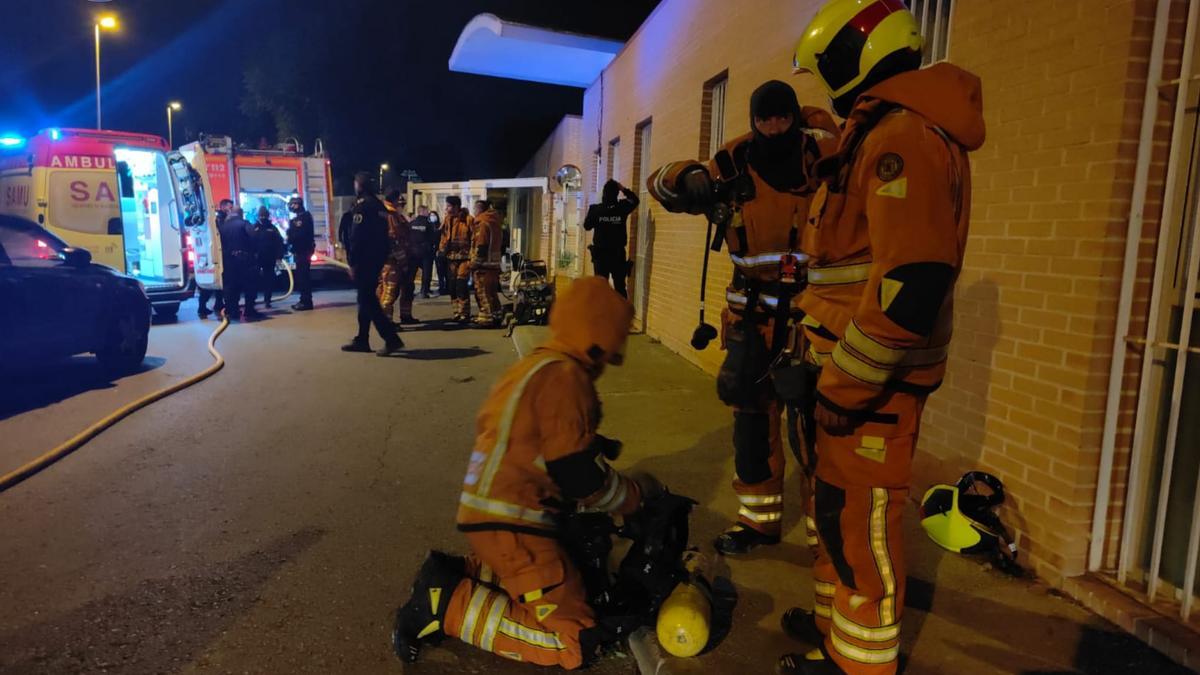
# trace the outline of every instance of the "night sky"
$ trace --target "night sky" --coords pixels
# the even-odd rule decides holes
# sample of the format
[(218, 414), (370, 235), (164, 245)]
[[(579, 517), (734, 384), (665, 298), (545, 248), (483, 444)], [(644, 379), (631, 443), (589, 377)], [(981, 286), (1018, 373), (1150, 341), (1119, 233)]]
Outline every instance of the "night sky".
[(509, 20), (626, 40), (656, 5), (658, 0), (308, 0), (117, 0), (97, 4), (86, 0), (3, 0), (6, 39), (0, 42), (0, 130), (28, 133), (42, 127), (93, 127), (95, 122), (93, 40), (94, 16), (107, 9), (120, 16), (121, 30), (102, 34), (104, 128), (166, 134), (165, 106), (169, 100), (181, 100), (185, 109), (175, 117), (176, 146), (200, 133), (227, 134), (244, 143), (281, 134), (297, 135), (310, 149), (313, 137), (321, 136), (335, 163), (339, 186), (356, 169), (374, 170), (384, 161), (396, 169), (413, 168), (426, 180), (511, 176), (520, 169), (565, 113), (580, 113), (582, 90), (449, 72), (447, 62), (461, 29), (476, 13), (489, 12)]

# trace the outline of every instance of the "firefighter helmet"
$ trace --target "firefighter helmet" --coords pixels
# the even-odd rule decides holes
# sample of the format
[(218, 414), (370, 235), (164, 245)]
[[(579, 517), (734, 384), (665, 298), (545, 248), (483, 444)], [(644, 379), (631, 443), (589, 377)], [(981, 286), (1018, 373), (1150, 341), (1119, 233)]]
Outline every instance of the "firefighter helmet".
[(820, 80), (835, 100), (859, 87), (867, 78), (873, 69), (889, 57), (899, 52), (914, 52), (919, 55), (924, 43), (918, 21), (901, 0), (829, 0), (812, 19), (796, 46), (793, 65), (797, 72), (810, 72)]
[[(942, 548), (963, 554), (995, 553), (997, 561), (1007, 572), (1009, 566), (1015, 569), (1016, 546), (995, 510), (1004, 502), (1005, 494), (1001, 481), (993, 475), (978, 470), (963, 475), (955, 485), (938, 484), (932, 487), (925, 493), (920, 510), (921, 524), (930, 538)], [(976, 488), (980, 483), (988, 489), (986, 494)]]

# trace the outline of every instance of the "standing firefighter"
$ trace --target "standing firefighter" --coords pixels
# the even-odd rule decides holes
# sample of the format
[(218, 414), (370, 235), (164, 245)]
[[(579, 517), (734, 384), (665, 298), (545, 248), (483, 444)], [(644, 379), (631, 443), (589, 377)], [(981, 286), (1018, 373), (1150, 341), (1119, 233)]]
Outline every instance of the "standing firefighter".
[(794, 608), (784, 615), (784, 626), (792, 635), (815, 637), (821, 649), (780, 659), (780, 672), (889, 675), (897, 671), (901, 614), (905, 596), (902, 513), (907, 502), (913, 453), (925, 398), (941, 384), (951, 332), (953, 291), (967, 239), (971, 189), (967, 152), (981, 147), (985, 138), (980, 80), (950, 63), (919, 70), (922, 42), (917, 21), (900, 0), (832, 0), (819, 11), (796, 47), (795, 66), (816, 76), (830, 92), (835, 110), (846, 119), (837, 154), (821, 164), (824, 182), (814, 201), (803, 246), (811, 255), (808, 284), (799, 304), (807, 314), (808, 359), (822, 368), (816, 387), (816, 516), (821, 543), (814, 566), (815, 616)]
[[(385, 316), (389, 321), (393, 321), (397, 300), (400, 305), (401, 323), (416, 323), (412, 318), (413, 295), (411, 288), (407, 285), (411, 240), (411, 234), (408, 221), (405, 214), (406, 200), (399, 191), (392, 191), (386, 197), (384, 203), (387, 210), (389, 254), (379, 278), (377, 293), (380, 305)], [(400, 323), (393, 324), (398, 331)]]
[(444, 222), (445, 231), (442, 247), (448, 265), (453, 311), (453, 320), (464, 323), (470, 322), (470, 300), (468, 292), (472, 238), (472, 232), (469, 217), (458, 196), (447, 197), (447, 206)]
[(479, 315), (476, 321), (478, 327), (490, 328), (499, 327), (503, 319), (503, 312), (499, 297), (500, 272), (503, 249), (502, 217), (487, 200), (479, 200), (475, 205), (472, 256), (470, 266), (473, 271), (476, 298), (479, 306)]
[(552, 309), (549, 341), (510, 368), (493, 388), (477, 419), (478, 433), (460, 498), (458, 529), (466, 534), (473, 555), (465, 560), (433, 551), (417, 574), (409, 601), (397, 611), (393, 641), (397, 655), (414, 663), (423, 644), (450, 636), (512, 660), (575, 669), (591, 660), (609, 633), (597, 625), (580, 572), (560, 543), (555, 518), (564, 504), (576, 504), (580, 510), (628, 515), (638, 510), (644, 498), (660, 491), (653, 477), (628, 478), (611, 468), (605, 458), (614, 457), (620, 444), (597, 434), (601, 407), (594, 383), (608, 364), (620, 364), (633, 312), (632, 307), (602, 280), (594, 277), (572, 283)]
[(727, 290), (728, 307), (722, 313), (722, 346), (728, 353), (721, 371), (719, 393), (723, 401), (734, 408), (735, 491), (740, 503), (738, 522), (715, 541), (716, 550), (725, 554), (744, 554), (759, 545), (779, 543), (783, 510), (784, 453), (781, 436), (782, 406), (767, 371), (786, 342), (795, 317), (791, 305), (803, 273), (800, 234), (817, 181), (812, 169), (821, 155), (834, 149), (836, 127), (831, 116), (820, 108), (801, 108), (790, 85), (772, 80), (757, 89), (750, 100), (754, 131), (728, 143), (708, 166), (688, 160), (665, 165), (647, 179), (651, 195), (672, 212), (709, 213), (716, 203), (732, 203), (733, 214), (723, 236), (734, 266), (734, 277)]

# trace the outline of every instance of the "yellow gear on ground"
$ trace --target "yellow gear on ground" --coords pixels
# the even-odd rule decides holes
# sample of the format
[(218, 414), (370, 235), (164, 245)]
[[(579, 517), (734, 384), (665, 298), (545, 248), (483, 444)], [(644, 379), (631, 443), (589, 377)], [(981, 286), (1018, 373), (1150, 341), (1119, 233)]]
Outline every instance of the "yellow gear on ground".
[(688, 579), (678, 584), (660, 608), (657, 619), (656, 631), (659, 642), (663, 649), (673, 656), (685, 658), (696, 656), (703, 650), (709, 641), (711, 621), (711, 601), (706, 589), (694, 579)]

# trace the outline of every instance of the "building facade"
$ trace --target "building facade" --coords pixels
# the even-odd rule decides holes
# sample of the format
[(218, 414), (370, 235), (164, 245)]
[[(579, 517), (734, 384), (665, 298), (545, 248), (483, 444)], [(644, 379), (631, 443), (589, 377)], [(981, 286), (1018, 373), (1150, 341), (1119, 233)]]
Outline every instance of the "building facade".
[[(1190, 333), (1197, 276), (1196, 229), (1196, 30), (1200, 9), (1193, 0), (1060, 0), (1010, 3), (991, 0), (913, 0), (927, 36), (928, 62), (946, 58), (982, 77), (988, 137), (985, 147), (973, 154), (974, 196), (970, 242), (956, 293), (956, 330), (946, 382), (928, 405), (918, 455), (917, 497), (928, 483), (953, 481), (966, 469), (986, 469), (1003, 479), (1010, 495), (1003, 518), (1017, 532), (1023, 562), (1045, 581), (1084, 596), (1083, 578), (1140, 598), (1145, 611), (1190, 615), (1200, 521), (1193, 498), (1200, 468), (1200, 428), (1182, 409), (1200, 410), (1200, 374), (1191, 375), (1182, 345), (1200, 344)], [(670, 160), (708, 157), (722, 141), (749, 131), (749, 94), (767, 79), (792, 83), (804, 105), (828, 105), (814, 78), (791, 74), (792, 47), (820, 0), (664, 0), (585, 94), (580, 136), (585, 202), (594, 202), (604, 181), (612, 177), (644, 194), (646, 175)], [(631, 289), (640, 329), (705, 370), (716, 372), (722, 356), (715, 345), (699, 353), (688, 345), (695, 323), (705, 234), (703, 218), (668, 213), (647, 199), (630, 226)], [(709, 270), (707, 313), (718, 316), (732, 268), (726, 257), (715, 255)], [(536, 173), (551, 150), (544, 148), (532, 164)]]

